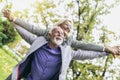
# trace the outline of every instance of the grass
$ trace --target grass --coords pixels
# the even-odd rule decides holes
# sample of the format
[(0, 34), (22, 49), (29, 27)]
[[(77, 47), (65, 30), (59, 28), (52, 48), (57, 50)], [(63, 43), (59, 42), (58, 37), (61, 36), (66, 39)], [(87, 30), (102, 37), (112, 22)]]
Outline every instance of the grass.
[[(12, 70), (16, 64), (17, 64), (19, 60), (18, 61), (19, 58), (14, 55), (11, 51), (4, 46), (0, 48), (0, 80), (5, 80), (9, 75), (10, 73), (11, 75)], [(17, 34), (16, 38), (17, 39), (7, 45), (12, 49), (15, 47), (16, 47), (17, 44), (21, 41), (21, 37), (18, 35)]]
[(8, 54), (10, 52), (5, 53), (7, 52), (5, 51), (1, 48), (0, 49), (0, 80), (5, 80), (12, 71), (13, 67), (17, 64), (17, 61)]
[[(20, 59), (13, 54), (12, 53), (12, 52), (8, 50), (4, 47), (1, 47), (0, 50), (0, 80), (5, 80), (9, 75), (10, 73), (11, 75), (12, 70), (16, 64), (17, 64), (19, 60), (17, 59)], [(12, 42), (7, 45), (12, 49), (15, 47), (16, 47), (16, 46), (21, 40), (21, 38), (17, 32), (17, 34), (16, 39)]]

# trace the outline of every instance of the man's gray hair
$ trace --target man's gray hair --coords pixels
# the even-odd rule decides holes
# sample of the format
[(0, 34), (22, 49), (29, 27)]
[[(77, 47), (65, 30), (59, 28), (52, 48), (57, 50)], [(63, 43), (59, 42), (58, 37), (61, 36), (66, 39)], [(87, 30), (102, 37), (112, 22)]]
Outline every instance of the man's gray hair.
[(54, 25), (52, 26), (50, 26), (48, 30), (49, 31), (47, 32), (51, 34), (53, 30), (54, 29), (60, 26)]

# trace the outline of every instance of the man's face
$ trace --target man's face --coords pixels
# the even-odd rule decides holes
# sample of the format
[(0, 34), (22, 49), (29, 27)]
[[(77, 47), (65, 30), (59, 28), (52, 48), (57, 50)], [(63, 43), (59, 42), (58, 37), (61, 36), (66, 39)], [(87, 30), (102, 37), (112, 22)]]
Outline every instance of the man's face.
[(50, 37), (52, 42), (58, 45), (62, 44), (64, 39), (64, 34), (63, 30), (59, 27), (57, 27), (53, 29), (51, 34)]

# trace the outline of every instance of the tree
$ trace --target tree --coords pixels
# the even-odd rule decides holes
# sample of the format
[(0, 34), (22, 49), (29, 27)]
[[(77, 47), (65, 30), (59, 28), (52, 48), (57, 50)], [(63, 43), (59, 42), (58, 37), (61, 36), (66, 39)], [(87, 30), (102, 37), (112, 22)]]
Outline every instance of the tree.
[[(95, 29), (99, 30), (98, 33), (101, 30), (104, 34), (99, 37), (101, 41), (102, 45), (103, 43), (107, 43), (111, 41), (110, 40), (108, 37), (110, 35), (115, 35), (113, 32), (107, 30), (106, 27), (102, 26), (97, 27), (101, 22), (100, 18), (102, 15), (109, 14), (110, 10), (110, 8), (114, 7), (119, 1), (113, 1), (115, 2), (111, 4), (107, 4), (106, 2), (107, 0), (79, 0), (80, 5), (79, 8), (80, 6), (79, 10), (80, 8), (79, 12), (80, 10), (78, 17), (80, 17), (79, 21), (75, 23), (80, 27), (75, 29), (77, 29), (77, 34), (78, 40), (83, 40), (87, 42), (94, 42), (94, 40), (95, 40), (93, 35), (92, 34), (93, 30)], [(103, 75), (106, 70), (106, 66), (107, 68), (106, 64), (111, 62), (112, 58), (107, 58), (106, 62), (105, 63), (105, 67), (104, 64), (103, 65), (104, 67), (98, 67), (94, 65), (93, 65), (90, 61), (88, 65), (83, 63), (80, 63), (76, 61), (71, 62), (74, 63), (71, 66), (73, 74), (73, 80), (80, 80), (78, 79), (85, 80), (95, 80), (93, 79), (103, 80), (104, 76), (102, 75), (101, 74), (103, 70)], [(114, 40), (116, 37), (114, 36)], [(106, 59), (105, 57), (104, 60)], [(100, 42), (99, 43), (100, 45)]]

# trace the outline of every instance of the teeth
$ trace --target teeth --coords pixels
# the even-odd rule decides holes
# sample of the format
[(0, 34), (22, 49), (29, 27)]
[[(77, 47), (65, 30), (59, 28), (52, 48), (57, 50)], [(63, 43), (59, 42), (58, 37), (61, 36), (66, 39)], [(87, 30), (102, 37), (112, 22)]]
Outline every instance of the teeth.
[(61, 38), (59, 37), (55, 38), (61, 40)]

